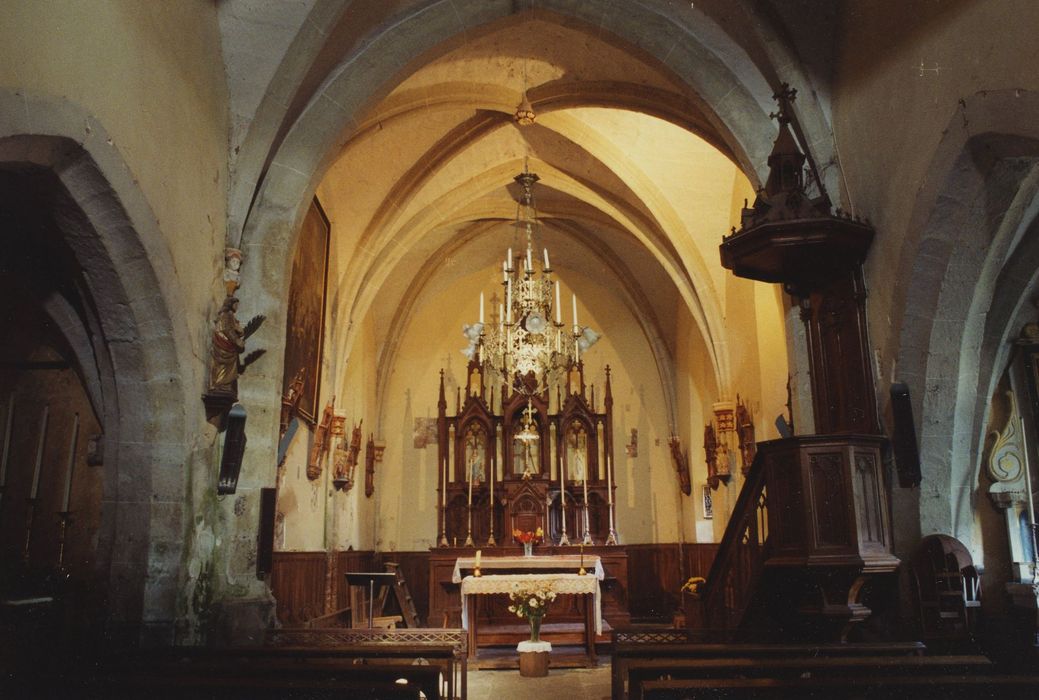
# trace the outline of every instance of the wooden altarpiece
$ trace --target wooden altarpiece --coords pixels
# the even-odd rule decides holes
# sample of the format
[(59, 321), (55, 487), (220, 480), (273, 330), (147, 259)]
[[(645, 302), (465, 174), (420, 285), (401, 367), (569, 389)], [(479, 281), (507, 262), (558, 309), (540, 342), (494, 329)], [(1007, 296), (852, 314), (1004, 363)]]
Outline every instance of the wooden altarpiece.
[(594, 387), (585, 386), (583, 363), (577, 363), (565, 374), (563, 386), (555, 386), (555, 401), (550, 400), (550, 391), (531, 391), (532, 377), (518, 378), (513, 386), (503, 385), (497, 393), (487, 383), (480, 364), (474, 360), (468, 364), (464, 396), (459, 386), (455, 414), (449, 416), (442, 372), (438, 405), (438, 546), (519, 546), (512, 534), (515, 530), (530, 531), (543, 528), (546, 546), (563, 543), (616, 544), (616, 536), (610, 512), (616, 489), (613, 456), (611, 373), (607, 367), (602, 411), (597, 411)]

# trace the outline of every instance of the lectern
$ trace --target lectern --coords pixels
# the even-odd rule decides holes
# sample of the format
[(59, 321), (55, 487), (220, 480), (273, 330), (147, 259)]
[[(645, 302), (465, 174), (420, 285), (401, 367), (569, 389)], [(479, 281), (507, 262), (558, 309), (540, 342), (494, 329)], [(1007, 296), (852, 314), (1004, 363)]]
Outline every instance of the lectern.
[(345, 574), (347, 584), (351, 586), (367, 586), (369, 590), (368, 601), (368, 625), (369, 629), (373, 628), (373, 614), (374, 592), (384, 586), (393, 585), (395, 578), (395, 574), (383, 572), (373, 572), (369, 573), (357, 572)]

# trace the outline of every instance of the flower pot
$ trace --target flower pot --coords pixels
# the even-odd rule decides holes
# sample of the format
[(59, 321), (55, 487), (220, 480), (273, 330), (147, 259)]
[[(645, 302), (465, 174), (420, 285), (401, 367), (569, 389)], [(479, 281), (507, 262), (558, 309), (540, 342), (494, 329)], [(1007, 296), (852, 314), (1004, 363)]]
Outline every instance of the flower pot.
[(533, 542), (527, 542), (523, 543), (524, 551), (524, 556), (529, 557), (533, 556)]

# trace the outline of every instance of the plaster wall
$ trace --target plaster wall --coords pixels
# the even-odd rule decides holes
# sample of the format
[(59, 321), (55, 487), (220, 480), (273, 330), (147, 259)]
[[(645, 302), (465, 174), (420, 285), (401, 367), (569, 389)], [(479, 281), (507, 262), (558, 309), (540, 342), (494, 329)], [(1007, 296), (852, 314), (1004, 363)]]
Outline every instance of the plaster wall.
[[(207, 2), (143, 3), (127, 0), (103, 3), (51, 0), (44, 2), (5, 3), (0, 9), (0, 39), (12, 60), (0, 61), (0, 85), (26, 89), (27, 93), (56, 96), (87, 111), (106, 127), (111, 147), (118, 149), (153, 211), (166, 241), (175, 269), (156, 272), (177, 277), (176, 289), (189, 316), (201, 319), (209, 317), (223, 264), (227, 163), (227, 94), (223, 75), (215, 5)], [(204, 356), (208, 330), (201, 322), (194, 340), (198, 356)], [(27, 127), (30, 132), (48, 129), (44, 117)], [(90, 138), (90, 125), (85, 123), (80, 139)]]

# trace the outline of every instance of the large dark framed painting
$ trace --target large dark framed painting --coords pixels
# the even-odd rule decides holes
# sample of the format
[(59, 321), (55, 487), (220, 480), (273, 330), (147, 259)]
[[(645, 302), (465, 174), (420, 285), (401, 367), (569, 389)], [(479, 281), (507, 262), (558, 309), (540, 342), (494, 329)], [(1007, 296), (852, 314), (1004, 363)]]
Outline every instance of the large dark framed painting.
[(298, 412), (303, 419), (313, 425), (317, 417), (320, 382), (321, 351), (323, 340), (330, 233), (330, 224), (316, 197), (305, 216), (297, 242), (293, 260), (287, 312), (286, 341), (283, 386), (283, 396), (287, 393), (291, 382), (300, 372), (304, 371), (304, 380)]

